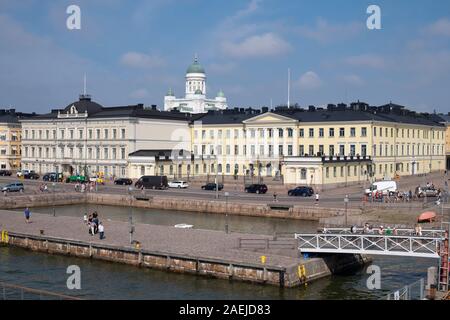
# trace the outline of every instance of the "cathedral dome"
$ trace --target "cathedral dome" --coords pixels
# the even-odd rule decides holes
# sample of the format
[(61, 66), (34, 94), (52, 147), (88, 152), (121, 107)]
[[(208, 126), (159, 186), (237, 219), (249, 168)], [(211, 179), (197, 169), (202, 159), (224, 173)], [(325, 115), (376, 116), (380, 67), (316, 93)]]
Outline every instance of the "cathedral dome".
[(217, 95), (217, 97), (224, 98), (225, 96), (224, 92), (221, 90), (220, 90)]
[(187, 74), (192, 73), (200, 73), (205, 74), (205, 70), (202, 65), (198, 62), (198, 58), (196, 57), (194, 61), (188, 68), (186, 72)]
[(196, 95), (202, 95), (203, 94), (201, 90), (199, 89), (198, 88), (195, 92)]

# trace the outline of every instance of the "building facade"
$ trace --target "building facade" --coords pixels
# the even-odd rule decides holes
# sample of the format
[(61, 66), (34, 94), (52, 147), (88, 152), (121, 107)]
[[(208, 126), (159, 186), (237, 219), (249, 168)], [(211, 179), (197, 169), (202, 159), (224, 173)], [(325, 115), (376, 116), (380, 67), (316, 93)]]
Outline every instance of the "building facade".
[(8, 110), (0, 109), (0, 170), (16, 170), (20, 168), (21, 156), (21, 126), (19, 122), (19, 117), (27, 115), (17, 112), (13, 109)]
[(79, 100), (60, 110), (53, 110), (48, 114), (34, 116), (30, 118), (21, 120), (23, 134), (22, 157), (22, 168), (33, 170), (42, 174), (49, 172), (61, 172), (67, 175), (79, 174), (92, 176), (100, 173), (108, 177), (125, 177), (130, 176), (129, 167), (129, 154), (139, 150), (170, 148), (175, 148), (190, 142), (184, 137), (189, 136), (189, 115), (176, 112), (164, 112), (157, 110), (155, 106), (148, 110), (142, 105), (111, 107), (104, 107), (92, 101), (90, 96), (82, 95)]
[(446, 115), (440, 115), (441, 120), (442, 118), (442, 122), (446, 127), (446, 169), (449, 170), (450, 170), (450, 113)]
[(413, 175), (445, 170), (445, 126), (424, 115), (420, 115), (407, 110), (401, 106), (391, 104), (379, 107), (371, 107), (362, 103), (355, 103), (348, 107), (344, 105), (330, 105), (325, 109), (308, 108), (309, 110), (281, 108), (269, 111), (267, 108), (262, 110), (238, 109), (210, 113), (202, 117), (192, 124), (192, 151), (195, 157), (214, 156), (205, 161), (193, 164), (193, 172), (197, 175), (215, 174), (232, 175), (256, 176), (276, 179), (281, 176), (287, 184), (327, 185), (334, 184), (338, 185), (377, 179), (390, 179), (402, 176)]
[(227, 100), (222, 90), (220, 90), (215, 99), (208, 99), (206, 96), (207, 90), (205, 69), (201, 66), (196, 57), (193, 63), (188, 68), (186, 72), (185, 83), (185, 98), (176, 98), (171, 88), (164, 98), (164, 111), (170, 111), (175, 109), (184, 112), (196, 114), (208, 112), (210, 110), (223, 110), (228, 108)]

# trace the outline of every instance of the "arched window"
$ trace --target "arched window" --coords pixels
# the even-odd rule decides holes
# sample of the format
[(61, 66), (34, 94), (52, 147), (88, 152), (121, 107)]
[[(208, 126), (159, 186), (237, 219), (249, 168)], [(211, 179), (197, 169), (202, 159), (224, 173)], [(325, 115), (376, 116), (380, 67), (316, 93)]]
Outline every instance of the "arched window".
[(222, 164), (218, 164), (218, 173), (222, 173)]
[(303, 168), (302, 170), (301, 168), (301, 180), (306, 180), (307, 178), (307, 170)]
[(229, 174), (231, 170), (231, 168), (230, 164), (226, 164), (226, 173)]

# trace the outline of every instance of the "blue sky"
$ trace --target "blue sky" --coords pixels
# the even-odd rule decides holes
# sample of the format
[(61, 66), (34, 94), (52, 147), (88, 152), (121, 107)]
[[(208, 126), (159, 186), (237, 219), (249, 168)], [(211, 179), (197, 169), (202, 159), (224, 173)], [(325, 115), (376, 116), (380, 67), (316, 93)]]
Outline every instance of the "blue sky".
[[(0, 107), (12, 106), (21, 111), (47, 112), (51, 109), (64, 107), (76, 99), (83, 88), (83, 73), (88, 74), (88, 90), (96, 101), (106, 106), (125, 105), (138, 103), (162, 105), (165, 94), (170, 86), (178, 97), (184, 95), (184, 73), (196, 52), (208, 75), (208, 96), (213, 97), (223, 88), (231, 107), (255, 106), (285, 104), (287, 100), (287, 69), (291, 68), (291, 102), (305, 106), (361, 100), (373, 105), (395, 102), (420, 111), (450, 112), (450, 5), (448, 0), (345, 1), (327, 0), (250, 0), (246, 1), (182, 0), (0, 0)], [(66, 9), (71, 3), (81, 7), (82, 30), (66, 29)], [(381, 7), (382, 30), (368, 30), (366, 9), (371, 3)]]

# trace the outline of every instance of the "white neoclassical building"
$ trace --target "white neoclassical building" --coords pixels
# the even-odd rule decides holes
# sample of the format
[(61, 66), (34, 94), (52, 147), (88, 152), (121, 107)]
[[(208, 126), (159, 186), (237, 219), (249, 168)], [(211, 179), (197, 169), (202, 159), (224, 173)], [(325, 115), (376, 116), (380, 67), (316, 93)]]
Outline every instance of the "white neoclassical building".
[(215, 99), (208, 99), (206, 96), (206, 75), (205, 70), (199, 62), (197, 57), (195, 57), (194, 61), (188, 68), (186, 73), (185, 96), (184, 98), (176, 98), (171, 88), (164, 99), (164, 111), (170, 111), (176, 109), (182, 112), (193, 113), (195, 114), (208, 112), (210, 110), (223, 110), (228, 108), (227, 100), (222, 90), (219, 91)]

